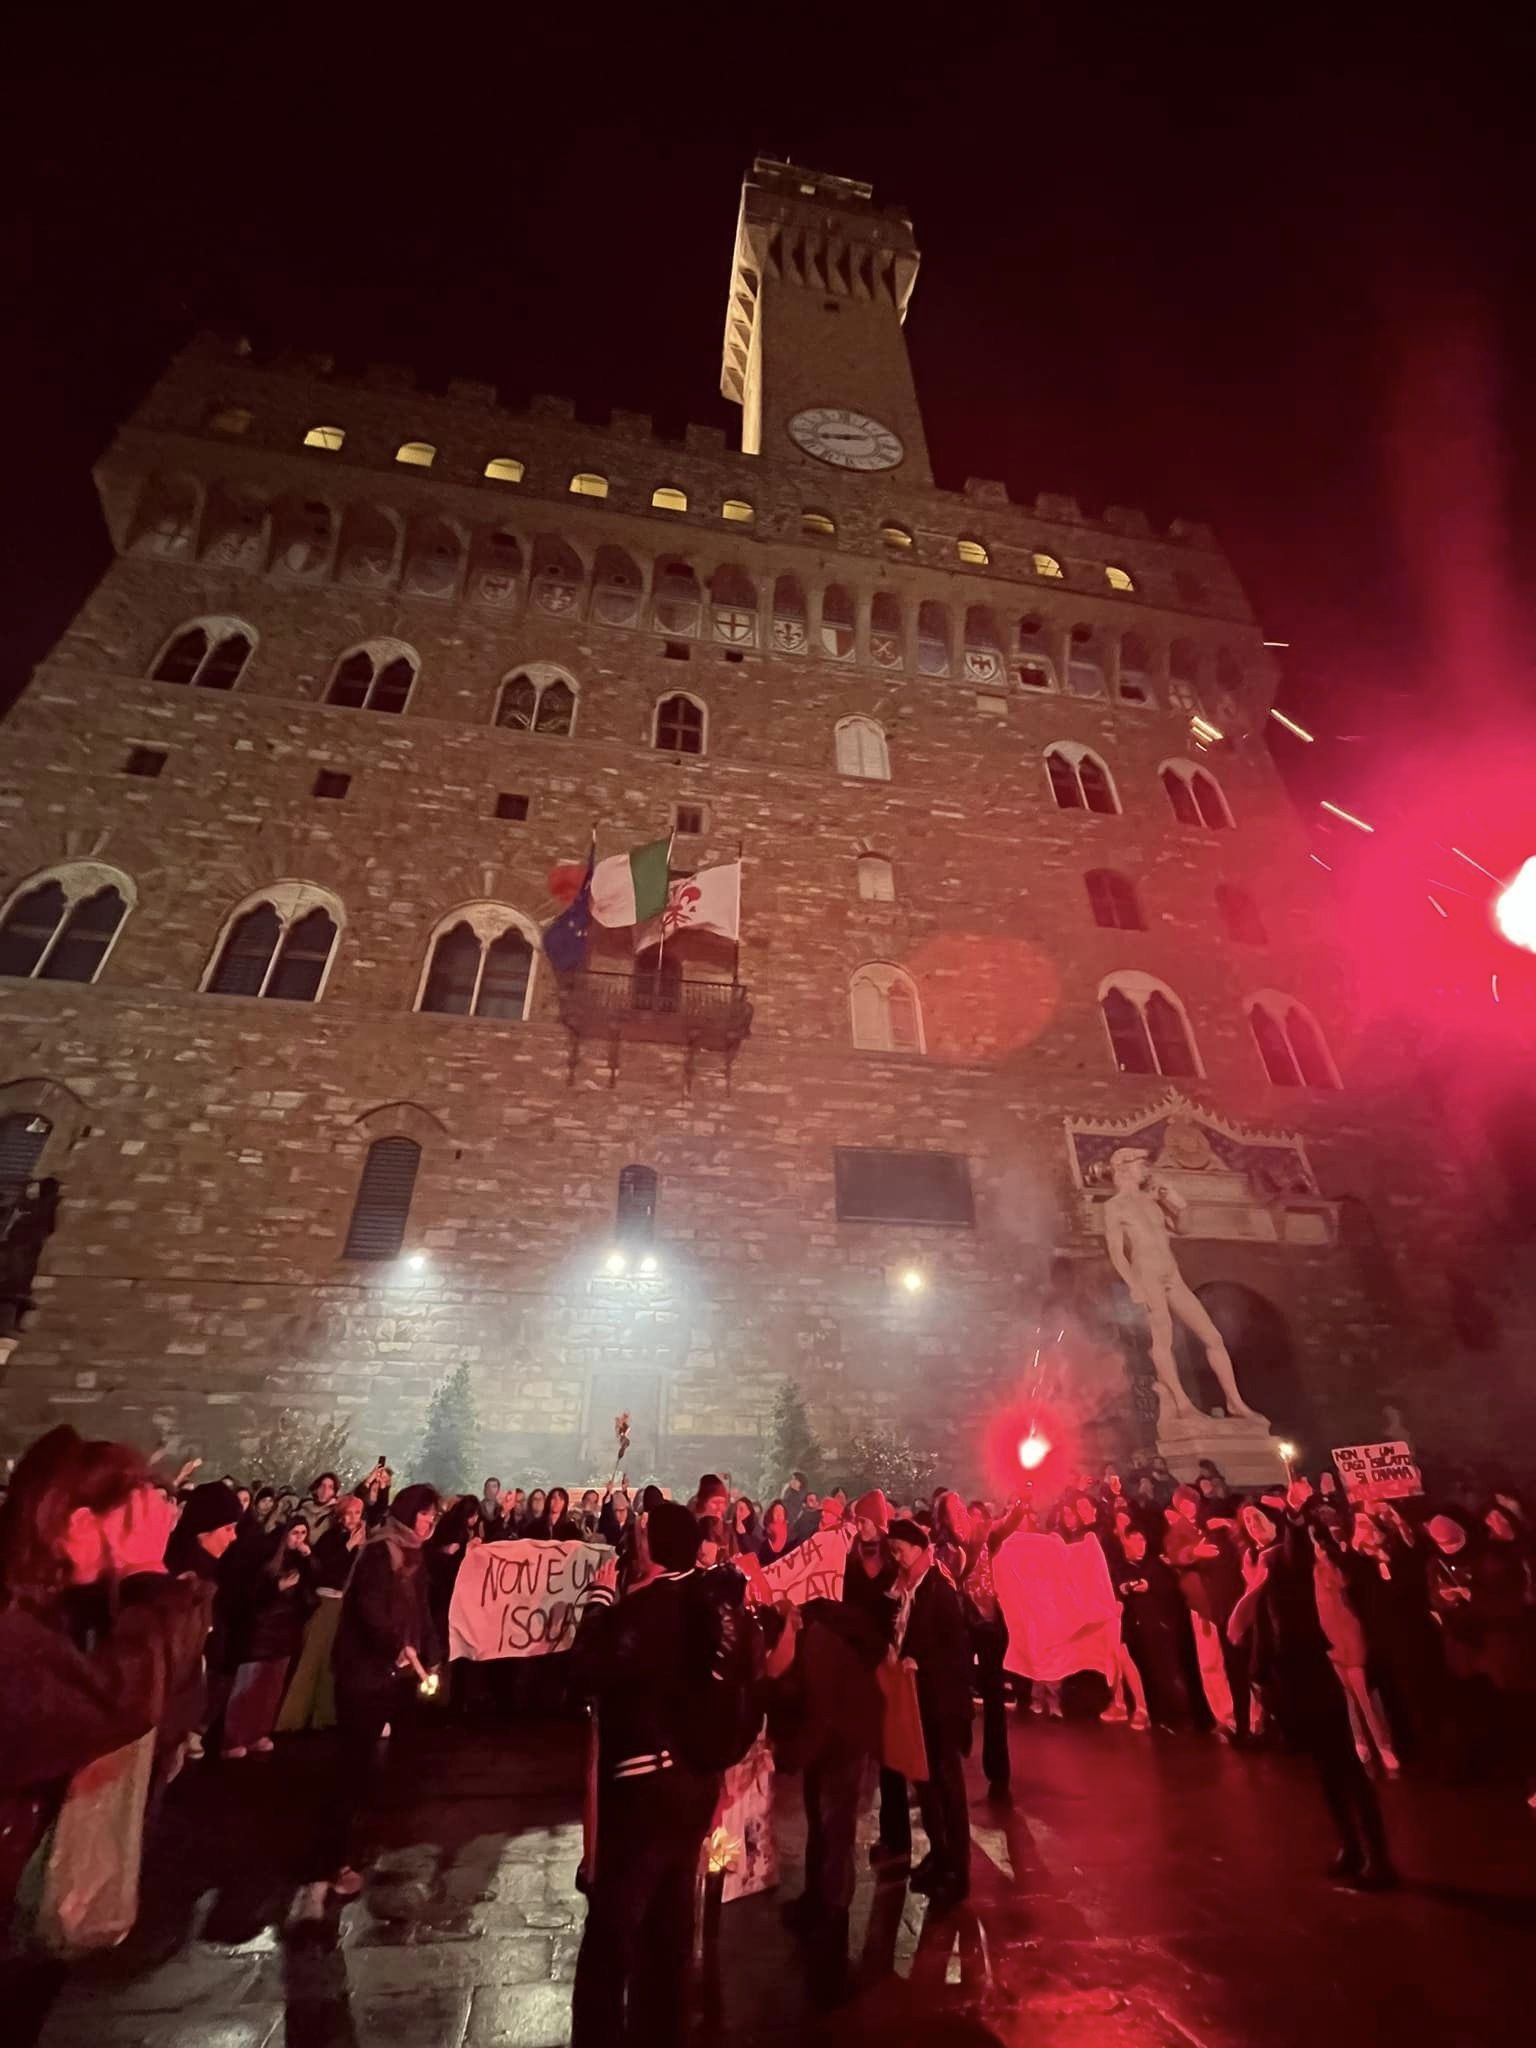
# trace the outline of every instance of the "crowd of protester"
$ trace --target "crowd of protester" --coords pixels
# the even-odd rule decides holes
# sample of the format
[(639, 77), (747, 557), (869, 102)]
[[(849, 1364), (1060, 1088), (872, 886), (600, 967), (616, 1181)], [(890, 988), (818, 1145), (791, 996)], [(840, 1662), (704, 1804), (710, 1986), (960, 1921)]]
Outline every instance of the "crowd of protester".
[[(789, 1915), (833, 1982), (845, 1959), (855, 1836), (867, 1780), (878, 1770), (877, 1875), (903, 1879), (942, 1912), (968, 1894), (970, 1835), (963, 1765), (980, 1705), (982, 1770), (992, 1799), (1010, 1796), (1009, 1716), (1090, 1716), (1136, 1730), (1194, 1728), (1238, 1745), (1283, 1744), (1310, 1758), (1340, 1838), (1336, 1875), (1367, 1890), (1396, 1881), (1372, 1779), (1404, 1770), (1515, 1781), (1536, 1806), (1536, 1527), (1520, 1497), (1350, 1501), (1331, 1474), (1239, 1495), (1211, 1463), (1181, 1484), (1159, 1459), (995, 1506), (939, 1487), (920, 1500), (812, 1489), (798, 1472), (766, 1503), (708, 1473), (685, 1507), (659, 1489), (502, 1487), (445, 1500), (429, 1485), (397, 1487), (383, 1459), (349, 1488), (324, 1471), (303, 1491), (157, 1476), (133, 1451), (57, 1429), (34, 1445), (13, 1473), (0, 1526), (0, 1907), (16, 1897), (82, 1767), (140, 1744), (154, 1750), (149, 1808), (180, 1767), (210, 1757), (249, 1770), (285, 1736), (336, 1727), (339, 1760), (303, 1861), (313, 1898), (361, 1889), (359, 1827), (382, 1737), (443, 1681), (454, 1580), (477, 1544), (518, 1538), (606, 1543), (617, 1553), (614, 1590), (594, 1599), (568, 1660), (570, 1694), (596, 1702), (600, 1747), (597, 1854), (585, 1874), (602, 1963), (582, 1961), (575, 1990), (576, 2041), (611, 2038), (645, 2006), (660, 2039), (675, 2022), (699, 1844), (715, 1809), (721, 1770), (743, 1753), (765, 1713), (780, 1768), (802, 1768), (808, 1824), (805, 1891)], [(1099, 1546), (1121, 1616), (1114, 1672), (1032, 1680), (1013, 1658), (993, 1564), (1018, 1530)], [(841, 1599), (776, 1604), (762, 1572), (826, 1531), (847, 1537)], [(911, 1678), (924, 1771), (913, 1785), (889, 1754), (890, 1671)], [(914, 1790), (929, 1850), (911, 1865)]]

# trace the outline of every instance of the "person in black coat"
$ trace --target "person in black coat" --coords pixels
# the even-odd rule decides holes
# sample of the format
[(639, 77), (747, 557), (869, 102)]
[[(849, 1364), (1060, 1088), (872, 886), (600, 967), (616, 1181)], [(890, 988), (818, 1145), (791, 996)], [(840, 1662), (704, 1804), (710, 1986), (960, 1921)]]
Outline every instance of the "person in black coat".
[(583, 1537), (579, 1522), (569, 1513), (569, 1495), (567, 1490), (559, 1485), (549, 1490), (541, 1513), (531, 1519), (522, 1532), (525, 1538), (536, 1540), (578, 1541)]
[(274, 1748), (272, 1737), (291, 1666), (301, 1647), (305, 1626), (316, 1604), (306, 1519), (295, 1514), (270, 1547), (269, 1554), (254, 1568), (248, 1567), (236, 1596), (234, 1627), (236, 1671), (225, 1714), (222, 1757), (233, 1760), (269, 1754)]
[(1123, 1529), (1116, 1547), (1119, 1554), (1112, 1566), (1112, 1576), (1121, 1608), (1123, 1642), (1141, 1678), (1151, 1719), (1164, 1727), (1175, 1727), (1187, 1722), (1190, 1707), (1184, 1678), (1185, 1648), (1188, 1626), (1186, 1607), (1171, 1569), (1149, 1545), (1145, 1530), (1131, 1523)]
[(900, 1518), (889, 1525), (888, 1544), (899, 1573), (899, 1600), (893, 1652), (915, 1676), (929, 1775), (919, 1789), (919, 1805), (931, 1851), (911, 1873), (910, 1887), (929, 1896), (934, 1910), (946, 1910), (969, 1896), (970, 1832), (963, 1763), (971, 1742), (971, 1646), (957, 1588), (933, 1563), (926, 1531), (915, 1521)]
[(339, 1741), (330, 1805), (321, 1818), (310, 1856), (310, 1881), (351, 1897), (362, 1889), (362, 1878), (349, 1860), (358, 1816), (368, 1790), (377, 1744), (386, 1727), (403, 1714), (428, 1669), (440, 1659), (431, 1613), (425, 1544), (439, 1523), (440, 1495), (429, 1485), (411, 1485), (394, 1497), (384, 1520), (370, 1533), (346, 1589), (333, 1657)]
[[(855, 1538), (848, 1551), (843, 1583), (842, 1602), (868, 1619), (884, 1650), (891, 1646), (897, 1615), (897, 1570), (886, 1539), (892, 1513), (883, 1492), (875, 1488), (854, 1502)], [(879, 1774), (879, 1834), (870, 1851), (870, 1862), (878, 1866), (898, 1866), (909, 1861), (911, 1849), (910, 1794), (906, 1778), (882, 1765)]]

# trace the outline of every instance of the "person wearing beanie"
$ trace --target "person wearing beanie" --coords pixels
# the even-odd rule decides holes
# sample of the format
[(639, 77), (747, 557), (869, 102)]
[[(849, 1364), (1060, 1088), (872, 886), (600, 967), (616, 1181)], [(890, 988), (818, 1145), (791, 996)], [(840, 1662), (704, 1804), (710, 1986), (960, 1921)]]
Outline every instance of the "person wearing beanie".
[(310, 1853), (309, 1883), (316, 1893), (327, 1887), (344, 1897), (356, 1896), (364, 1883), (353, 1861), (358, 1817), (366, 1801), (381, 1735), (408, 1711), (423, 1673), (441, 1660), (429, 1603), (425, 1545), (438, 1523), (442, 1503), (435, 1487), (418, 1483), (401, 1489), (365, 1540), (344, 1593), (332, 1661), (339, 1743), (329, 1802), (320, 1819)]
[(1236, 1598), (1215, 1582), (1226, 1563), (1218, 1533), (1200, 1529), (1202, 1498), (1195, 1486), (1181, 1484), (1176, 1487), (1167, 1514), (1162, 1556), (1175, 1574), (1190, 1615), (1201, 1687), (1216, 1726), (1229, 1740), (1237, 1737), (1237, 1715), (1224, 1650), (1225, 1626)]
[(721, 1778), (689, 1767), (681, 1753), (680, 1733), (712, 1711), (713, 1642), (706, 1596), (695, 1568), (700, 1526), (690, 1509), (663, 1499), (646, 1508), (644, 1538), (655, 1576), (623, 1597), (591, 1597), (571, 1653), (572, 1684), (596, 1709), (598, 1734), (598, 1795), (594, 1866), (587, 1870), (588, 1909), (573, 1987), (571, 2048), (609, 2048), (622, 2039), (669, 2042), (683, 2038), (686, 1976), (692, 1947), (693, 1893), (701, 1846), (714, 1813)]
[(899, 1599), (893, 1646), (904, 1667), (914, 1673), (929, 1774), (919, 1789), (919, 1806), (931, 1850), (911, 1873), (910, 1887), (929, 1896), (932, 1910), (947, 1911), (968, 1897), (970, 1872), (970, 1831), (963, 1762), (971, 1743), (970, 1647), (958, 1591), (945, 1573), (934, 1564), (926, 1530), (917, 1521), (899, 1517), (890, 1524), (887, 1539), (898, 1570)]
[[(882, 1490), (874, 1488), (860, 1496), (853, 1505), (855, 1539), (848, 1552), (843, 1581), (843, 1604), (866, 1619), (885, 1649), (892, 1644), (896, 1619), (896, 1566), (885, 1537), (893, 1521), (890, 1506)], [(910, 1792), (906, 1778), (882, 1765), (879, 1774), (879, 1834), (869, 1853), (871, 1864), (895, 1877), (909, 1861), (911, 1850)]]
[(188, 1761), (202, 1759), (207, 1729), (219, 1719), (233, 1683), (235, 1662), (232, 1652), (232, 1621), (236, 1595), (230, 1557), (244, 1513), (235, 1488), (222, 1481), (203, 1483), (190, 1491), (166, 1548), (166, 1568), (172, 1575), (193, 1579), (213, 1590), (212, 1623), (204, 1649), (203, 1667), (170, 1704), (166, 1723), (181, 1732)]

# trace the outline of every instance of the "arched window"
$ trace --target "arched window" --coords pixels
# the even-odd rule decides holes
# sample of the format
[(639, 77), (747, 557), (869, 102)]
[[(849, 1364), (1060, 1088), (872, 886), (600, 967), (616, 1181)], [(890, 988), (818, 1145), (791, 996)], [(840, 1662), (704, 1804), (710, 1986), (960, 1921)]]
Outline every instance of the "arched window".
[(658, 1177), (655, 1170), (640, 1164), (629, 1164), (621, 1169), (618, 1177), (615, 1212), (615, 1235), (624, 1242), (649, 1244), (653, 1240), (658, 1191)]
[(727, 563), (717, 568), (709, 581), (709, 596), (714, 639), (729, 646), (744, 647), (756, 644), (758, 625), (758, 593), (752, 580), (740, 566)]
[(552, 736), (569, 737), (573, 731), (577, 692), (569, 678), (551, 665), (538, 662), (506, 679), (499, 694), (495, 722), (502, 729), (531, 731)]
[(854, 602), (851, 592), (839, 583), (826, 586), (822, 596), (820, 637), (822, 652), (832, 659), (851, 659), (855, 650), (856, 628)]
[(379, 1139), (369, 1146), (342, 1253), (343, 1258), (377, 1260), (395, 1258), (403, 1243), (421, 1157), (421, 1147), (409, 1137), (393, 1136)]
[(431, 944), (416, 1007), (423, 1012), (521, 1020), (529, 1014), (537, 930), (517, 913), (503, 905), (485, 903), (455, 911), (437, 927)]
[(218, 689), (231, 689), (243, 671), (256, 639), (253, 631), (238, 620), (211, 618), (192, 622), (179, 629), (165, 647), (151, 671), (151, 680)]
[(1222, 883), (1215, 888), (1215, 901), (1228, 936), (1243, 944), (1263, 945), (1267, 943), (1267, 931), (1255, 900), (1247, 890), (1237, 885)]
[(345, 440), (345, 430), (337, 426), (317, 425), (310, 427), (303, 436), (303, 445), (308, 448), (338, 453), (343, 447)]
[(535, 536), (532, 545), (530, 590), (534, 604), (553, 615), (565, 616), (574, 614), (579, 608), (585, 569), (581, 558), (570, 545), (557, 536), (541, 534)]
[(403, 712), (417, 673), (417, 658), (413, 650), (396, 641), (380, 640), (364, 644), (341, 659), (333, 676), (326, 701), (332, 704), (390, 714)]
[(989, 565), (989, 553), (986, 547), (981, 541), (971, 538), (961, 538), (957, 543), (957, 556), (961, 563), (971, 566), (985, 567)]
[(798, 578), (786, 574), (778, 577), (774, 585), (771, 636), (773, 648), (778, 652), (802, 653), (807, 651), (809, 643), (806, 602), (803, 588)]
[(94, 982), (136, 897), (132, 881), (120, 871), (99, 863), (81, 861), (57, 867), (27, 881), (13, 893), (0, 916), (0, 976), (85, 983)]
[(912, 549), (914, 544), (912, 532), (899, 524), (883, 524), (879, 530), (879, 537), (888, 551), (897, 554), (904, 554)]
[(437, 451), (434, 445), (421, 441), (407, 441), (397, 448), (395, 458), (397, 464), (425, 468), (429, 468), (433, 465)]
[(283, 882), (242, 906), (229, 921), (203, 984), (204, 992), (310, 1002), (318, 998), (334, 953), (343, 914), (336, 898), (310, 884)]
[(1160, 776), (1176, 818), (1182, 823), (1215, 830), (1232, 828), (1233, 820), (1220, 787), (1208, 772), (1186, 761), (1174, 761), (1163, 765)]
[(599, 499), (607, 499), (609, 488), (607, 477), (594, 473), (577, 473), (570, 478), (569, 489), (572, 494)]
[(1198, 1076), (1201, 1071), (1184, 1010), (1172, 992), (1151, 977), (1140, 973), (1121, 973), (1109, 978), (1100, 989), (1100, 1005), (1115, 1062), (1122, 1073), (1189, 1077)]
[(1139, 930), (1146, 928), (1134, 881), (1130, 877), (1114, 870), (1092, 870), (1085, 875), (1085, 883), (1094, 918), (1101, 927), (1112, 929)]
[(1105, 675), (1101, 653), (1092, 627), (1081, 623), (1073, 626), (1068, 639), (1067, 666), (1067, 687), (1072, 694), (1082, 697), (1096, 698), (1105, 695)]
[(750, 502), (739, 499), (727, 499), (722, 505), (721, 518), (732, 523), (751, 524), (755, 522), (755, 510)]
[(922, 1053), (925, 1049), (920, 1004), (915, 984), (901, 968), (885, 963), (875, 963), (860, 967), (850, 979), (850, 1004), (854, 1047), (865, 1051)]
[(858, 857), (858, 892), (862, 900), (884, 902), (895, 901), (894, 873), (891, 861), (886, 857), (872, 853), (865, 853)]
[(1318, 1025), (1306, 1009), (1287, 995), (1265, 990), (1248, 1002), (1248, 1018), (1268, 1079), (1277, 1086), (1338, 1089), (1342, 1083)]
[(1057, 742), (1046, 750), (1045, 758), (1051, 790), (1058, 808), (1066, 810), (1080, 809), (1106, 815), (1118, 814), (1119, 806), (1111, 775), (1102, 760), (1089, 749), (1075, 742)]
[(1152, 699), (1150, 676), (1151, 660), (1147, 643), (1139, 634), (1129, 633), (1121, 637), (1117, 693), (1122, 701), (1140, 704), (1150, 703)]
[(206, 417), (205, 426), (208, 431), (229, 435), (241, 435), (247, 432), (252, 423), (253, 415), (250, 409), (236, 405), (216, 406)]
[(0, 1116), (0, 1189), (24, 1188), (32, 1179), (53, 1127), (47, 1118), (29, 1110)]
[(867, 779), (890, 780), (890, 767), (887, 740), (883, 729), (875, 720), (862, 716), (854, 716), (839, 721), (835, 729), (835, 759), (839, 774)]
[(1002, 684), (1006, 679), (1001, 637), (995, 615), (989, 606), (974, 605), (967, 608), (964, 621), (963, 668), (965, 681), (984, 685)]
[(1106, 582), (1111, 590), (1123, 593), (1131, 593), (1135, 591), (1136, 585), (1130, 573), (1122, 567), (1114, 565), (1106, 565), (1104, 572)]
[(918, 670), (921, 674), (936, 677), (946, 677), (950, 672), (950, 620), (946, 609), (941, 603), (929, 600), (919, 604), (917, 627)]
[(680, 693), (675, 693), (660, 700), (656, 708), (653, 741), (655, 750), (682, 754), (699, 755), (704, 752), (705, 732), (705, 714), (702, 706), (693, 699)]
[(899, 601), (891, 591), (876, 591), (872, 598), (870, 628), (870, 658), (875, 666), (889, 669), (901, 667), (904, 659), (902, 614)]
[(699, 583), (690, 562), (672, 557), (658, 563), (655, 571), (651, 612), (653, 629), (671, 637), (693, 637), (698, 634), (701, 616), (702, 596)]
[(801, 515), (801, 533), (807, 537), (826, 538), (835, 537), (837, 529), (834, 520), (826, 513), (812, 509), (803, 509)]
[(653, 492), (651, 503), (653, 508), (685, 513), (689, 507), (686, 493), (678, 487), (662, 485), (656, 488)]
[(1043, 550), (1037, 549), (1031, 552), (1030, 560), (1033, 571), (1038, 577), (1053, 580), (1062, 580), (1064, 572), (1060, 561), (1053, 555)]
[(509, 457), (496, 457), (488, 461), (483, 472), (486, 479), (504, 482), (517, 483), (523, 480), (525, 472), (525, 465), (520, 459)]

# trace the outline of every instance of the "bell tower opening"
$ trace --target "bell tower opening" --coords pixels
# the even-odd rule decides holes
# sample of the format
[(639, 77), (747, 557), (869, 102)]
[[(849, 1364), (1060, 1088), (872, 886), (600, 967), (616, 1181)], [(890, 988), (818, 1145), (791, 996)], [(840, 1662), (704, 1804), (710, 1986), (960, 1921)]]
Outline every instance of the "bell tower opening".
[(774, 463), (854, 475), (894, 471), (902, 482), (930, 486), (933, 478), (903, 327), (920, 260), (910, 221), (900, 209), (875, 206), (870, 185), (759, 157), (744, 181), (724, 338), (722, 392), (743, 406), (742, 449)]

